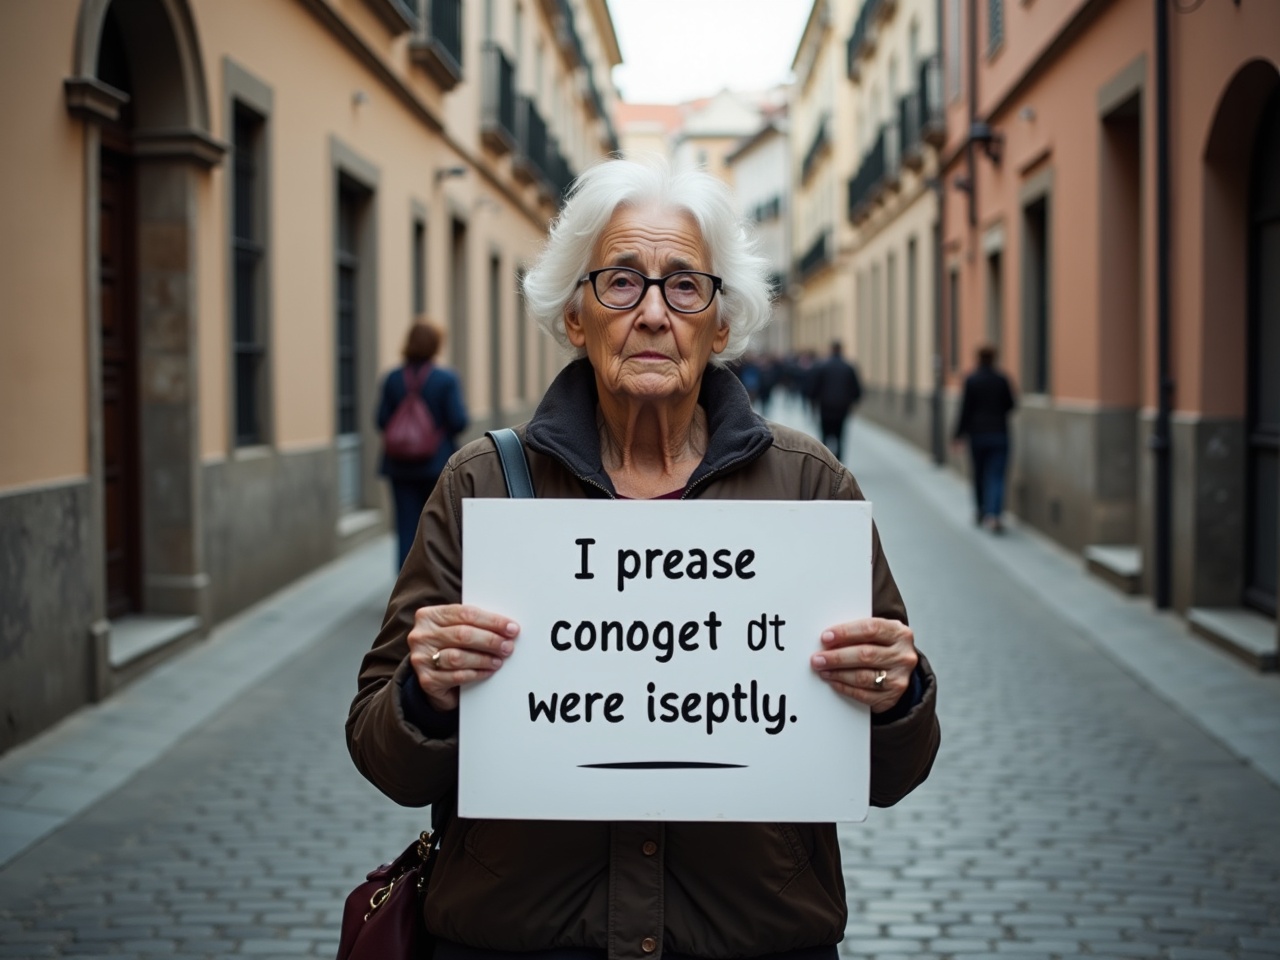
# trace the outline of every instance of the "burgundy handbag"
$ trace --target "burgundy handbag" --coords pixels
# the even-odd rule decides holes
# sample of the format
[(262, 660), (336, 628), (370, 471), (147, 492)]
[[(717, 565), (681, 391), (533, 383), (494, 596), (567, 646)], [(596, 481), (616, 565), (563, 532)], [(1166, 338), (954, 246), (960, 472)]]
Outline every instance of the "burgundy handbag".
[(376, 868), (346, 898), (336, 960), (430, 960), (434, 938), (426, 929), (423, 917), (423, 902), (436, 856), (437, 847), (431, 834), (423, 830), (417, 840), (392, 862)]

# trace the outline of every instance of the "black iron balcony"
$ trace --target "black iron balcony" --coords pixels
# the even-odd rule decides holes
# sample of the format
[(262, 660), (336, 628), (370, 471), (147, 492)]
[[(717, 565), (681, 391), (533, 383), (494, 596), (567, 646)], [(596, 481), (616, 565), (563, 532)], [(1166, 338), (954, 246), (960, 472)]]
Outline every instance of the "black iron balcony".
[(855, 22), (853, 30), (847, 43), (847, 75), (851, 81), (858, 82), (861, 75), (861, 60), (874, 49), (875, 39), (875, 25), (880, 13), (880, 9), (885, 0), (865, 0)]
[(923, 141), (921, 135), (921, 98), (919, 89), (906, 93), (898, 102), (898, 128), (901, 134), (901, 153), (903, 165), (911, 169), (919, 169), (923, 162)]
[(563, 48), (573, 54), (579, 64), (589, 67), (589, 63), (576, 27), (575, 17), (569, 0), (556, 0), (556, 8), (559, 15), (558, 40)]
[(797, 264), (797, 275), (802, 281), (831, 262), (830, 237), (830, 231), (825, 231), (816, 238)]
[(494, 42), (485, 42), (483, 49), (483, 80), (481, 126), (481, 136), (484, 143), (493, 150), (504, 153), (514, 150), (518, 144), (516, 132), (516, 99), (514, 83), (514, 68), (500, 47)]
[(419, 0), (418, 30), (411, 45), (412, 60), (428, 73), (443, 90), (449, 91), (462, 80), (462, 0)]
[(802, 182), (807, 182), (818, 162), (826, 152), (831, 143), (828, 132), (828, 122), (825, 115), (819, 123), (812, 142), (804, 158), (802, 165)]
[(583, 86), (582, 90), (585, 99), (597, 116), (603, 127), (603, 135), (600, 141), (607, 146), (610, 151), (616, 151), (619, 147), (616, 133), (611, 118), (599, 89), (595, 83), (593, 74), (588, 64), (583, 73)]
[(366, 0), (366, 5), (370, 7), (393, 34), (398, 35), (418, 28), (419, 19), (416, 4), (411, 0)]
[(848, 182), (848, 217), (851, 222), (858, 223), (869, 213), (872, 205), (886, 186), (887, 163), (886, 158), (886, 130), (882, 128), (871, 148), (864, 157), (856, 174)]
[(938, 146), (945, 140), (945, 124), (940, 95), (940, 81), (937, 56), (923, 60), (919, 74), (919, 81), (915, 89), (901, 98), (898, 107), (898, 126), (901, 138), (901, 153), (903, 165), (917, 170), (923, 163), (925, 145)]
[(918, 85), (920, 96), (920, 111), (921, 137), (923, 141), (935, 147), (939, 147), (945, 142), (946, 136), (945, 110), (942, 92), (941, 57), (935, 54), (921, 61), (919, 70)]
[(575, 176), (567, 160), (560, 151), (558, 143), (554, 137), (549, 137), (547, 148), (546, 181), (552, 199), (559, 205), (562, 205)]
[(532, 98), (522, 95), (517, 98), (516, 123), (519, 149), (515, 157), (513, 171), (518, 178), (528, 182), (547, 179), (547, 134), (546, 125)]

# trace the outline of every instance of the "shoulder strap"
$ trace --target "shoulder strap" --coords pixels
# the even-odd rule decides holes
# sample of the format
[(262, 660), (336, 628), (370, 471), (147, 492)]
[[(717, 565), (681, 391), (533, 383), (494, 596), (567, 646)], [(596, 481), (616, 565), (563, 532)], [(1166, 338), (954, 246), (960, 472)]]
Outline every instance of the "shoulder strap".
[(402, 368), (406, 391), (406, 396), (416, 393), (420, 393), (421, 389), (425, 382), (425, 377), (420, 379), (416, 378), (414, 369), (410, 364), (406, 363)]
[(487, 435), (493, 440), (500, 458), (509, 496), (513, 498), (533, 498), (535, 494), (521, 440), (510, 427), (487, 431)]

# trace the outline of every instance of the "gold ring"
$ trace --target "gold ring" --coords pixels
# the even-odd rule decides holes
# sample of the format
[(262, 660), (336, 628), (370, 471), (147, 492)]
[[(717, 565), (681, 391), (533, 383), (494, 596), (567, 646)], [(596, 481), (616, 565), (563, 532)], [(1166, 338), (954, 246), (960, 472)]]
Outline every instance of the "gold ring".
[(431, 662), (434, 669), (441, 669), (440, 661), (440, 657), (443, 651), (437, 650), (431, 657)]
[(887, 677), (887, 670), (880, 670), (876, 672), (873, 681), (874, 685), (878, 688), (882, 688), (884, 682)]

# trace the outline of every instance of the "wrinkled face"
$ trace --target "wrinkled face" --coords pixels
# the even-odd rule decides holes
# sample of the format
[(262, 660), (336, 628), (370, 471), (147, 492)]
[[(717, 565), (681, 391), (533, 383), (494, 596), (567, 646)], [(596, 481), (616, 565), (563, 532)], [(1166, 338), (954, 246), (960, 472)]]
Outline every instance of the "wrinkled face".
[[(617, 398), (647, 401), (686, 397), (699, 389), (702, 375), (712, 354), (721, 352), (727, 344), (730, 329), (718, 322), (718, 295), (705, 310), (690, 315), (669, 309), (657, 284), (649, 287), (638, 305), (624, 310), (606, 308), (597, 299), (589, 283), (582, 284), (578, 307), (566, 307), (566, 331), (573, 346), (585, 349), (602, 392)], [(588, 270), (615, 266), (630, 267), (649, 277), (662, 277), (680, 269), (711, 272), (711, 260), (694, 217), (686, 212), (654, 205), (618, 208), (598, 238)]]

